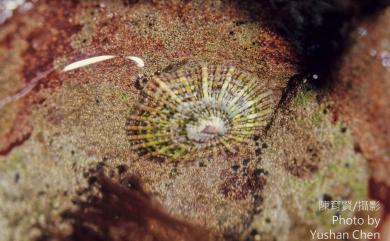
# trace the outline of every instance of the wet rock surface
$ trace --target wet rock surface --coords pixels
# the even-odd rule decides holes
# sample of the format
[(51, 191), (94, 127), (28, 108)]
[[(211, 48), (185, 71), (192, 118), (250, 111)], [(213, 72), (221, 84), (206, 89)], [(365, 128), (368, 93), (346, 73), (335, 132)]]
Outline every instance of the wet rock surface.
[(346, 121), (349, 125), (356, 138), (356, 150), (362, 153), (369, 161), (372, 174), (370, 181), (370, 192), (373, 197), (380, 200), (384, 203), (387, 215), (389, 208), (390, 187), (389, 179), (385, 173), (389, 172), (390, 150), (390, 141), (389, 137), (390, 127), (388, 120), (390, 117), (390, 100), (388, 94), (390, 90), (390, 68), (389, 62), (390, 40), (390, 34), (389, 30), (386, 26), (390, 23), (390, 9), (388, 8), (382, 11), (376, 16), (364, 21), (359, 25), (354, 33), (355, 38), (355, 42), (349, 49), (341, 61), (341, 65), (335, 77), (335, 83), (334, 91), (331, 95), (333, 99), (337, 102), (335, 106), (335, 116)]
[[(3, 107), (0, 116), (0, 222), (1, 240), (135, 240), (227, 240), (304, 240), (310, 238), (310, 229), (331, 227), (329, 213), (318, 212), (318, 201), (330, 196), (333, 200), (362, 200), (369, 198), (369, 179), (386, 186), (386, 178), (378, 172), (369, 173), (369, 169), (386, 166), (388, 147), (386, 140), (388, 98), (385, 94), (389, 82), (388, 69), (383, 64), (380, 53), (387, 50), (388, 33), (384, 30), (389, 18), (387, 12), (365, 23), (366, 35), (358, 39), (344, 59), (332, 91), (317, 89), (303, 79), (294, 90), (287, 84), (298, 75), (298, 60), (291, 45), (270, 27), (267, 8), (257, 3), (222, 1), (35, 1), (31, 9), (13, 16), (0, 26), (0, 99), (14, 94), (40, 73), (54, 68), (52, 72), (40, 80), (26, 96)], [(250, 141), (248, 155), (223, 155), (186, 163), (181, 161), (171, 163), (142, 160), (131, 148), (124, 125), (141, 98), (142, 83), (154, 74), (174, 71), (183, 67), (196, 66), (201, 63), (232, 65), (256, 75), (275, 95), (276, 105), (270, 125)], [(145, 62), (144, 69), (120, 58), (64, 73), (60, 72), (63, 66), (76, 60), (103, 54), (140, 56)], [(386, 194), (373, 195), (386, 203)], [(371, 48), (377, 49), (378, 55), (370, 56)], [(371, 111), (361, 112), (361, 105), (367, 106)]]

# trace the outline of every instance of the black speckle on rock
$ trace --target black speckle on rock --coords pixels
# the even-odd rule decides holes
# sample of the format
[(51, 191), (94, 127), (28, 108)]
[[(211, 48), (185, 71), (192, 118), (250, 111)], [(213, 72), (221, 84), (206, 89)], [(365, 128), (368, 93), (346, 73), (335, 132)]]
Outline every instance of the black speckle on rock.
[(124, 164), (121, 164), (117, 166), (118, 173), (121, 174), (125, 173), (128, 169), (128, 166)]
[(259, 233), (258, 232), (256, 229), (252, 229), (250, 233), (251, 236), (254, 236)]
[(139, 2), (139, 0), (124, 0), (122, 1), (125, 6), (130, 6), (131, 5)]
[(239, 21), (235, 21), (236, 26), (244, 25), (245, 24), (249, 22), (245, 20), (237, 20)]
[(261, 204), (262, 204), (264, 199), (263, 198), (263, 197), (257, 194), (256, 194), (253, 196), (256, 202), (256, 203)]
[(14, 183), (18, 183), (20, 179), (20, 174), (18, 173), (16, 173), (14, 177)]
[(138, 177), (134, 176), (128, 176), (121, 181), (122, 185), (123, 185), (128, 188), (134, 190), (138, 191), (142, 191), (143, 190), (141, 184), (141, 183)]
[(105, 165), (104, 160), (103, 162), (99, 162), (96, 167), (96, 170), (102, 170), (100, 169), (104, 168)]
[(96, 176), (92, 176), (88, 178), (88, 184), (91, 185), (95, 184), (97, 181), (97, 177)]
[(347, 130), (347, 128), (345, 127), (341, 127), (340, 131), (343, 133), (345, 133)]
[(139, 156), (143, 156), (149, 153), (147, 149), (143, 148), (141, 149), (139, 149), (138, 154)]
[(235, 172), (237, 172), (240, 167), (240, 166), (236, 164), (232, 166), (232, 170)]
[(328, 194), (323, 194), (322, 200), (325, 201), (329, 201), (329, 202), (333, 200), (331, 196)]
[(261, 148), (257, 148), (255, 151), (256, 156), (258, 156), (262, 154), (262, 152)]
[(37, 196), (41, 196), (45, 194), (47, 192), (43, 191), (39, 191), (37, 194), (39, 195)]
[(138, 76), (135, 81), (135, 86), (138, 90), (142, 90), (146, 83), (147, 83), (148, 79), (146, 76), (140, 75), (142, 76)]
[(270, 173), (262, 168), (260, 168), (255, 170), (254, 169), (254, 174), (257, 176), (262, 175), (260, 174), (267, 175)]
[(359, 144), (357, 143), (355, 143), (354, 146), (354, 151), (357, 153), (362, 153), (362, 150)]
[(248, 159), (244, 159), (242, 162), (244, 166), (249, 165), (247, 164), (251, 161)]
[(252, 197), (254, 197), (255, 204), (254, 213), (257, 214), (261, 212), (262, 211), (261, 206), (264, 200), (262, 196), (258, 194), (256, 194)]
[(262, 146), (262, 148), (267, 148), (269, 146), (265, 143), (263, 143)]

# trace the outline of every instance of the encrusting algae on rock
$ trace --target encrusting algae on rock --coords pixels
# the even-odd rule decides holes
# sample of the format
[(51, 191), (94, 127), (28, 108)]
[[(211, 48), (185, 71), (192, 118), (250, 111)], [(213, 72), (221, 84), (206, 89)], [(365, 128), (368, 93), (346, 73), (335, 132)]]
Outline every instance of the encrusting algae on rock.
[[(59, 67), (74, 60), (80, 60), (67, 67), (75, 70), (60, 74), (54, 73), (41, 81), (29, 94), (5, 107), (0, 119), (1, 145), (8, 151), (0, 157), (0, 202), (2, 206), (0, 217), (0, 240), (150, 240), (207, 240), (202, 234), (210, 232), (217, 236), (214, 240), (279, 240), (299, 241), (311, 239), (310, 229), (320, 230), (329, 228), (330, 216), (336, 212), (318, 212), (318, 202), (322, 200), (368, 200), (368, 172), (365, 157), (357, 151), (357, 141), (348, 130), (343, 132), (344, 123), (335, 122), (328, 94), (306, 84), (294, 50), (289, 42), (269, 25), (269, 10), (256, 1), (102, 1), (79, 1), (73, 3), (52, 1), (38, 1), (27, 15), (19, 15), (8, 23), (1, 35), (2, 65), (0, 79), (5, 85), (0, 96), (12, 95), (29, 80), (50, 66)], [(123, 59), (128, 53), (145, 59), (145, 67), (140, 69)], [(101, 54), (121, 54), (119, 58), (76, 70), (98, 60)], [(236, 66), (224, 95), (221, 94), (230, 66)], [(207, 79), (203, 82), (200, 63), (207, 63)], [(220, 95), (224, 104), (237, 98), (233, 106), (218, 105)], [(239, 135), (232, 129), (241, 125), (244, 133)], [(267, 97), (258, 101), (255, 96), (268, 93)], [(239, 108), (248, 108), (240, 113)]]
[(144, 97), (135, 112), (131, 115), (127, 124), (128, 135), (134, 149), (147, 157), (156, 157), (169, 158), (175, 160), (179, 158), (186, 160), (223, 152), (235, 153), (240, 144), (245, 143), (257, 132), (267, 124), (267, 120), (272, 109), (271, 92), (255, 77), (239, 70), (234, 67), (220, 66), (202, 66), (179, 70), (175, 72), (153, 77), (146, 85), (143, 90)]

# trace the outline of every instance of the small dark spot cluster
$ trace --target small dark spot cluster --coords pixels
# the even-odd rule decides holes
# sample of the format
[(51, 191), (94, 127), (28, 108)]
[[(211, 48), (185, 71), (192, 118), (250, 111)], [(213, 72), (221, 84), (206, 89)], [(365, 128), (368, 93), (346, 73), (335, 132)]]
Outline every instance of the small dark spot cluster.
[(294, 176), (302, 178), (310, 174), (318, 171), (321, 161), (321, 155), (320, 157), (321, 150), (319, 147), (312, 145), (308, 147), (307, 146), (307, 150), (306, 155), (302, 156), (296, 156), (291, 158), (287, 160), (284, 164), (285, 169)]
[(219, 188), (220, 192), (226, 197), (230, 198), (234, 200), (241, 200), (246, 198), (250, 193), (257, 197), (257, 201), (259, 202), (263, 201), (257, 193), (262, 191), (267, 182), (266, 175), (268, 175), (268, 172), (262, 169), (257, 169), (250, 166), (244, 166), (234, 165), (229, 169), (225, 170), (221, 173), (220, 177), (222, 181)]
[(297, 177), (304, 177), (310, 173), (312, 173), (318, 171), (318, 165), (314, 162), (311, 160), (306, 158), (302, 158), (294, 157), (285, 163), (284, 166), (287, 171), (293, 175)]

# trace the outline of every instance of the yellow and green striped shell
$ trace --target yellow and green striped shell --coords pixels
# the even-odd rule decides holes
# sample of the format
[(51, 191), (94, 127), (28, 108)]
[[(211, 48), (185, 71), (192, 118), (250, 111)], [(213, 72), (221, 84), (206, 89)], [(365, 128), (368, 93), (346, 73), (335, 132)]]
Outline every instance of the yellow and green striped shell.
[(201, 66), (193, 68), (182, 69), (172, 73), (163, 74), (154, 76), (146, 83), (141, 100), (135, 111), (130, 116), (126, 126), (132, 147), (145, 157), (158, 157), (173, 160), (192, 160), (212, 154), (218, 154), (222, 152), (234, 152), (237, 145), (246, 145), (259, 130), (266, 125), (268, 117), (271, 111), (270, 90), (265, 89), (263, 84), (256, 77), (230, 66)]

